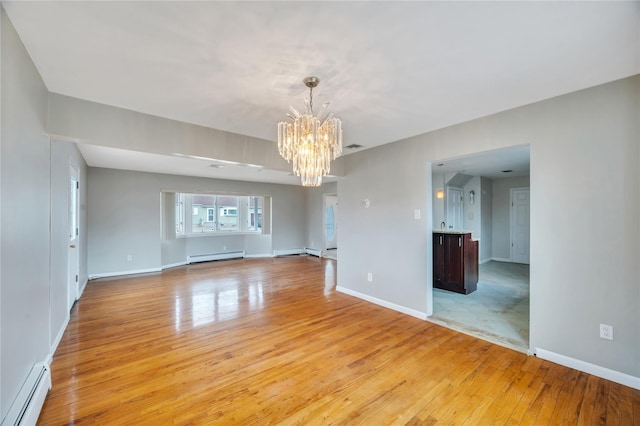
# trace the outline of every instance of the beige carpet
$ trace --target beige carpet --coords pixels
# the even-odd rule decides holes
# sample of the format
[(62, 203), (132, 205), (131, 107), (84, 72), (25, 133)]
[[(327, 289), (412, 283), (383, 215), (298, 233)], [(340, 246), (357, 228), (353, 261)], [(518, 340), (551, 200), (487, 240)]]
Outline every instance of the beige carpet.
[(529, 349), (529, 265), (504, 262), (491, 261), (479, 266), (479, 276), (478, 289), (469, 295), (465, 295), (437, 289), (433, 290), (434, 301), (433, 308), (434, 313), (431, 320), (457, 330), (524, 352)]

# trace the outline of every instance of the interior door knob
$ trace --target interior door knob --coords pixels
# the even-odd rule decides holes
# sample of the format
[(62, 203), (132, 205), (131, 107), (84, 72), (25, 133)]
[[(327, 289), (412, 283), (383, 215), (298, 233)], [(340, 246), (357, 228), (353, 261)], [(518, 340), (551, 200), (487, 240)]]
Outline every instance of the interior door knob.
[(72, 244), (68, 247), (72, 248), (76, 248), (76, 245), (74, 244)]

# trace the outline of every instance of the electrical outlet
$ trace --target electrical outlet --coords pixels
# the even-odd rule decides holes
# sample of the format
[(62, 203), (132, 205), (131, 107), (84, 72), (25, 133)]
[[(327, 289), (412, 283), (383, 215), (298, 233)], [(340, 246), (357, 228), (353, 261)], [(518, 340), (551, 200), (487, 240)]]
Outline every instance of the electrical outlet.
[(223, 246), (223, 251), (226, 251), (227, 250), (227, 246), (225, 246), (227, 245)]
[(373, 280), (373, 275), (370, 271), (368, 274), (367, 272), (367, 280), (368, 282), (372, 282)]
[(127, 261), (132, 261), (132, 256), (133, 255), (129, 254), (127, 256)]
[(600, 324), (600, 338), (606, 339), (609, 340), (613, 340), (613, 326), (602, 324)]

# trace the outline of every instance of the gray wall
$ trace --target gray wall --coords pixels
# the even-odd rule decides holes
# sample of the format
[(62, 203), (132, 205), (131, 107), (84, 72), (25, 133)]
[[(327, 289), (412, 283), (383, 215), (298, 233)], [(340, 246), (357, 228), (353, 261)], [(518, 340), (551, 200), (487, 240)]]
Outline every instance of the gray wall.
[[(431, 305), (431, 247), (429, 243), (432, 227), (430, 199), (431, 176), (426, 163), (490, 150), (526, 144), (531, 145), (531, 323), (530, 346), (546, 350), (634, 376), (640, 378), (640, 287), (637, 282), (640, 271), (640, 194), (639, 153), (640, 77), (630, 78), (566, 95), (354, 154), (345, 157), (345, 177), (340, 180), (340, 261), (338, 265), (338, 286), (352, 292), (427, 314)], [(615, 341), (607, 341), (599, 338), (599, 322), (615, 326)], [(429, 212), (422, 220), (413, 220), (414, 208)], [(361, 202), (365, 197), (371, 200), (371, 207), (363, 210)], [(367, 272), (374, 272), (373, 283), (367, 282)], [(388, 170), (394, 170), (393, 180), (388, 178)], [(393, 220), (396, 226), (381, 226)]]
[[(242, 135), (168, 119), (57, 94), (51, 93), (49, 99), (49, 120), (47, 131), (58, 138), (116, 148), (169, 155), (173, 153), (223, 159), (240, 163), (259, 164), (268, 169), (290, 171), (291, 167), (278, 153), (272, 141)], [(339, 159), (331, 164), (331, 174), (338, 176), (342, 175), (342, 160)]]
[[(324, 195), (331, 194), (337, 195), (337, 182), (324, 183), (322, 186), (315, 188), (307, 188), (306, 193), (306, 198), (305, 207), (306, 215), (305, 228), (306, 232), (305, 247), (321, 250), (325, 250), (324, 233), (324, 222), (323, 218), (324, 212)], [(337, 215), (338, 221), (340, 210), (338, 206)], [(338, 237), (339, 240), (339, 232)]]
[(481, 232), (482, 238), (481, 243), (479, 246), (479, 261), (483, 262), (491, 260), (492, 256), (493, 227), (492, 220), (492, 200), (493, 196), (492, 185), (492, 179), (481, 177), (481, 192), (480, 196), (481, 210)]
[[(247, 255), (271, 255), (274, 250), (303, 248), (305, 241), (305, 188), (296, 186), (246, 182), (179, 176), (89, 167), (88, 174), (90, 191), (88, 197), (88, 276), (97, 276), (158, 269), (185, 261), (188, 255), (222, 252), (225, 245), (229, 250), (245, 250)], [(176, 238), (166, 227), (162, 230), (161, 205), (166, 216), (173, 215), (173, 202), (166, 197), (163, 203), (160, 196), (163, 191), (184, 192), (211, 192), (264, 195), (270, 197), (272, 206), (271, 235), (215, 235), (186, 238)], [(127, 255), (133, 256), (131, 261), (127, 261)]]
[(530, 177), (515, 177), (513, 178), (501, 178), (492, 180), (492, 190), (493, 194), (492, 205), (492, 257), (497, 260), (510, 260), (510, 190), (513, 188), (528, 188), (530, 185)]
[[(464, 213), (463, 222), (463, 229), (472, 231), (473, 238), (479, 239), (479, 249), (482, 250), (484, 236), (482, 235), (481, 228), (481, 205), (482, 201), (481, 186), (481, 178), (478, 176), (474, 176), (463, 188), (463, 209)], [(473, 204), (470, 203), (469, 192), (474, 191), (475, 195)]]
[(0, 418), (4, 417), (34, 363), (45, 361), (49, 353), (49, 299), (50, 295), (49, 278), (50, 232), (49, 228), (50, 208), (50, 159), (49, 138), (45, 132), (47, 105), (47, 89), (2, 8), (1, 12), (1, 108), (0, 159), (1, 163), (0, 186), (1, 211), (0, 216), (0, 264), (0, 330)]
[(86, 229), (87, 169), (86, 164), (75, 144), (68, 142), (51, 141), (51, 270), (50, 279), (51, 337), (50, 346), (56, 346), (69, 320), (69, 312), (67, 304), (68, 297), (68, 239), (69, 219), (68, 215), (69, 195), (69, 168), (71, 162), (78, 168), (79, 175), (78, 180), (80, 188), (79, 199), (79, 240), (77, 245), (79, 252), (79, 279), (80, 293), (84, 288), (87, 281), (87, 236)]

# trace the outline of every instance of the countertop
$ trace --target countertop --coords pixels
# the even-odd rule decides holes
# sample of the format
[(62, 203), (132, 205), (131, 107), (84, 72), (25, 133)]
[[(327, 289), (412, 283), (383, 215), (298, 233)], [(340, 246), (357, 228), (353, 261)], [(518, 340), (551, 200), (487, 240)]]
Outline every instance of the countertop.
[(468, 234), (472, 233), (472, 231), (464, 230), (460, 230), (440, 229), (435, 229), (434, 228), (433, 233), (452, 234), (460, 235), (464, 234)]

